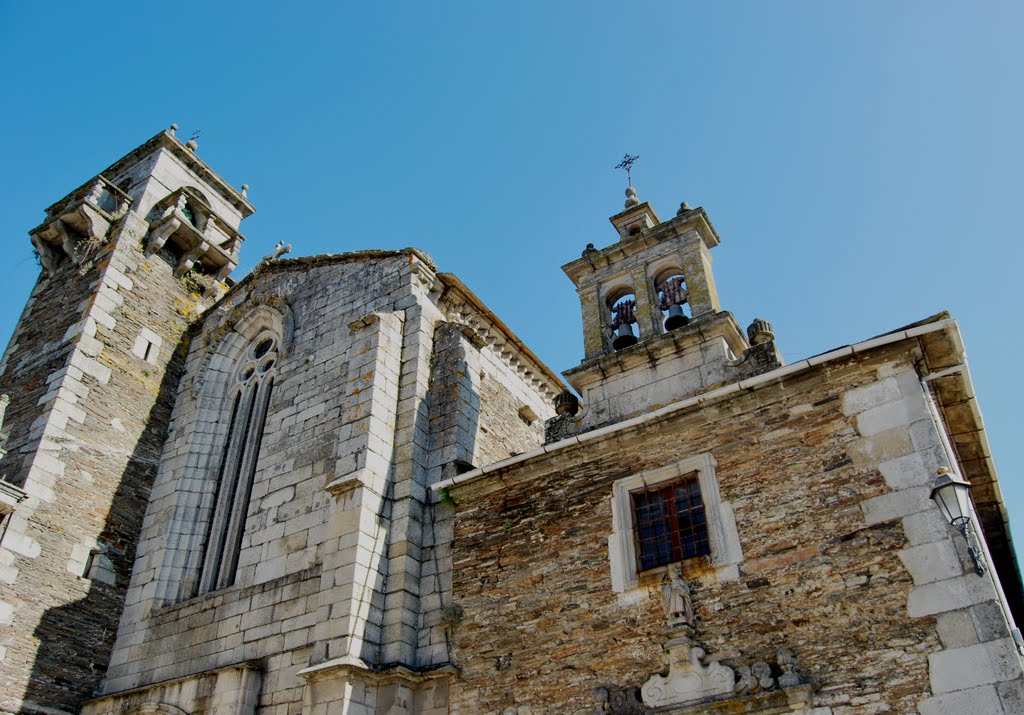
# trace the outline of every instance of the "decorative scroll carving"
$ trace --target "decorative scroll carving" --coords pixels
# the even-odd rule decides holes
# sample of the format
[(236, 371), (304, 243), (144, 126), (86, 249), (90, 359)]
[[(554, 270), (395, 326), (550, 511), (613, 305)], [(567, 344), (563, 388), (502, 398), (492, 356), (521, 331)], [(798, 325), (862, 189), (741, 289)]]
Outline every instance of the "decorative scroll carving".
[(204, 255), (210, 249), (210, 245), (206, 240), (201, 240), (187, 253), (182, 256), (176, 268), (176, 275), (179, 276), (183, 275), (192, 269), (196, 261)]
[(643, 701), (649, 708), (692, 703), (715, 697), (734, 694), (735, 674), (732, 669), (719, 663), (704, 665), (702, 661), (707, 653), (686, 635), (670, 640), (665, 646), (669, 668), (668, 675), (654, 675), (641, 687)]
[(31, 238), (32, 243), (36, 250), (39, 257), (40, 264), (47, 274), (51, 274), (55, 271), (57, 262), (59, 258), (52, 246), (38, 235), (32, 235)]
[(181, 220), (171, 214), (169, 217), (154, 228), (146, 245), (146, 251), (151, 254), (158, 252), (164, 245), (168, 239), (181, 225)]
[(77, 238), (69, 227), (61, 219), (57, 219), (52, 224), (58, 233), (62, 249), (74, 265), (78, 265), (79, 261), (79, 257), (76, 248)]

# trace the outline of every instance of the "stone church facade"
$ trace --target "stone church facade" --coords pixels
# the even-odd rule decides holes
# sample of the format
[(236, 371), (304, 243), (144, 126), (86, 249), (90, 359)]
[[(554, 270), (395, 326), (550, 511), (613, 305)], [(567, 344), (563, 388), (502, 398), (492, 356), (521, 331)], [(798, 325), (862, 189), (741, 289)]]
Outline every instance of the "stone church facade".
[[(45, 221), (30, 232), (43, 269), (0, 366), (3, 454), (0, 471), (0, 712), (169, 714), (546, 713), (1023, 713), (1022, 584), (957, 321), (944, 314), (792, 364), (783, 364), (769, 323), (756, 319), (745, 331), (720, 303), (710, 261), (719, 237), (704, 209), (686, 206), (664, 221), (629, 188), (625, 210), (611, 218), (617, 239), (563, 266), (581, 298), (585, 358), (564, 374), (575, 395), (461, 282), (415, 248), (285, 259), (283, 246), (236, 283), (229, 278), (244, 239), (238, 227), (254, 211), (245, 194), (222, 181), (173, 130), (160, 133), (46, 210)], [(938, 474), (947, 482), (970, 481), (966, 516), (954, 529), (932, 498)]]

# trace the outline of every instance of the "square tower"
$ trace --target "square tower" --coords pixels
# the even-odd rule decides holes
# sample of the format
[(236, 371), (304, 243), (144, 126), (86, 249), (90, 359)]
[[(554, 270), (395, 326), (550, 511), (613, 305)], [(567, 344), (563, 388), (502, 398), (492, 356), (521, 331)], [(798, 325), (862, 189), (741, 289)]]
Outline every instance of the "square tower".
[(172, 129), (156, 135), (46, 209), (44, 222), (30, 231), (42, 270), (0, 364), (0, 402), (10, 396), (3, 425), (7, 452), (0, 464), (0, 512), (7, 512), (0, 542), (0, 611), (10, 624), (0, 636), (0, 711), (74, 712), (95, 691), (106, 668), (132, 568), (140, 525), (166, 433), (189, 339), (189, 327), (223, 291), (241, 246), (240, 221), (254, 211), (242, 192), (231, 187), (198, 157), (196, 142), (181, 143)]

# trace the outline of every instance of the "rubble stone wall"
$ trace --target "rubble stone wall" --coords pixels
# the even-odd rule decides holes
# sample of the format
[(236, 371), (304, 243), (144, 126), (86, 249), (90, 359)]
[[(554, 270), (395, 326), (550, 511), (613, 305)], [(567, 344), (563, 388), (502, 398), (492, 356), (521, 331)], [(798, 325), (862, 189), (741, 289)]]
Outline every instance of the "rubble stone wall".
[[(698, 624), (697, 638), (712, 660), (738, 669), (760, 659), (771, 663), (780, 647), (794, 651), (803, 678), (813, 687), (815, 713), (950, 712), (976, 697), (992, 712), (1019, 712), (1020, 668), (991, 583), (971, 573), (968, 560), (927, 493), (944, 455), (910, 357), (894, 346), (812, 368), (774, 384), (638, 427), (601, 436), (449, 489), (456, 506), (452, 546), (453, 601), (463, 612), (452, 634), (453, 660), (463, 671), (451, 691), (452, 713), (588, 713), (601, 711), (596, 694), (637, 688), (663, 668), (664, 615), (657, 578), (642, 578), (634, 591), (615, 594), (610, 577), (608, 538), (612, 531), (611, 494), (614, 480), (699, 454), (713, 454), (722, 501), (732, 503), (743, 554), (738, 580), (716, 582), (714, 570), (698, 559), (684, 562), (684, 576), (691, 586)], [(957, 656), (977, 656), (985, 664), (954, 673)]]

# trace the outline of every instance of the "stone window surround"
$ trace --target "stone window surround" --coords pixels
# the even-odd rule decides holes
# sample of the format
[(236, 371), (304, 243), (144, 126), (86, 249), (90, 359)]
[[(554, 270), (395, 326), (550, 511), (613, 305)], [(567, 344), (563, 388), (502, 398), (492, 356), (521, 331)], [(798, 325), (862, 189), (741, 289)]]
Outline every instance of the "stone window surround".
[(162, 338), (154, 332), (148, 328), (142, 328), (133, 345), (132, 352), (135, 356), (148, 363), (155, 365), (159, 364), (160, 351), (162, 344)]
[[(613, 531), (609, 537), (609, 553), (613, 590), (622, 595), (641, 586), (637, 563), (631, 496), (632, 492), (659, 486), (696, 471), (704, 504), (711, 552), (710, 557), (695, 557), (709, 560), (719, 581), (736, 580), (739, 576), (738, 564), (742, 562), (743, 556), (731, 503), (722, 501), (715, 472), (717, 463), (712, 453), (703, 453), (659, 468), (617, 479), (612, 485), (612, 501)], [(645, 575), (664, 573), (665, 566), (643, 572)]]
[(177, 429), (188, 431), (186, 445), (169, 444), (170, 448), (179, 450), (184, 447), (188, 461), (184, 467), (165, 471), (163, 465), (156, 481), (168, 480), (174, 483), (171, 524), (153, 545), (158, 552), (153, 602), (157, 606), (168, 606), (200, 595), (199, 582), (202, 571), (202, 561), (214, 505), (213, 487), (222, 458), (235, 381), (235, 373), (247, 350), (263, 332), (277, 336), (281, 361), (287, 357), (294, 332), (293, 320), (288, 305), (275, 296), (255, 295), (243, 301), (209, 329), (212, 333), (205, 357), (196, 371), (191, 392), (196, 405), (186, 424), (179, 424)]
[[(219, 477), (200, 576), (199, 594), (209, 593), (233, 584), (237, 560), (242, 546), (242, 538), (250, 505), (253, 479), (257, 470), (259, 454), (282, 340), (274, 329), (259, 332), (243, 350), (234, 369), (235, 384), (229, 388), (224, 400), (224, 414), (232, 413), (231, 425), (222, 442), (223, 455), (218, 466)], [(271, 346), (262, 353), (256, 351), (258, 347), (268, 342)]]

